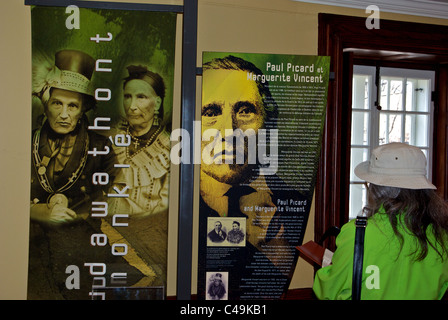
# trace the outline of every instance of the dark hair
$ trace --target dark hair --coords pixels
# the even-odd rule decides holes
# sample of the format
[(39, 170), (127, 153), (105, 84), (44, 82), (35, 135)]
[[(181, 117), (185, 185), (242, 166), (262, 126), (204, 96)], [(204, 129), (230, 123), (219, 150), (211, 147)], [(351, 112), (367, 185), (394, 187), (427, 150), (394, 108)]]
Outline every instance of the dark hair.
[[(215, 70), (219, 69), (232, 70), (236, 70), (250, 72), (256, 75), (263, 75), (262, 71), (253, 64), (241, 58), (229, 55), (224, 58), (216, 58), (208, 62), (203, 65), (203, 73), (207, 70)], [(255, 79), (259, 93), (262, 98), (263, 103), (266, 115), (265, 123), (272, 128), (276, 128), (276, 122), (278, 115), (278, 107), (270, 92), (269, 85), (268, 81), (262, 81), (258, 76), (256, 81)]]
[[(399, 215), (403, 214), (403, 222), (405, 226), (418, 241), (418, 248), (412, 254), (417, 261), (423, 260), (428, 255), (428, 245), (434, 249), (442, 259), (448, 257), (448, 249), (447, 245), (448, 235), (448, 205), (433, 189), (409, 189), (375, 185), (371, 183), (368, 188), (368, 203), (364, 210), (368, 217), (376, 214), (381, 206), (385, 209), (395, 234), (403, 246), (403, 237), (398, 229), (399, 221)], [(432, 243), (428, 238), (428, 231), (433, 233), (436, 243)]]
[(144, 66), (138, 66), (132, 65), (127, 67), (129, 75), (128, 77), (124, 79), (123, 88), (124, 89), (127, 83), (131, 80), (135, 79), (142, 80), (148, 83), (153, 89), (156, 94), (162, 99), (161, 104), (159, 111), (160, 116), (163, 121), (164, 109), (163, 105), (165, 94), (165, 84), (163, 78), (157, 73), (153, 72), (149, 70)]

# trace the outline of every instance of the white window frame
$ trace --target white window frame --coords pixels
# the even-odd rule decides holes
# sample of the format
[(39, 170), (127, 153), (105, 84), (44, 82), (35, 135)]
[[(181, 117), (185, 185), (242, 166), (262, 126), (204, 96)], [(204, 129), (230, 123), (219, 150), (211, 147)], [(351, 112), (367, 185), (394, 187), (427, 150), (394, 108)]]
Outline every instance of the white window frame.
[[(352, 120), (353, 118), (353, 111), (360, 111), (367, 112), (369, 116), (368, 125), (368, 140), (366, 144), (358, 144), (354, 145), (351, 140), (350, 157), (353, 149), (360, 148), (367, 149), (367, 160), (369, 159), (371, 150), (379, 146), (379, 122), (380, 112), (375, 105), (376, 100), (380, 105), (380, 97), (377, 98), (377, 88), (375, 84), (376, 70), (376, 66), (367, 66), (355, 65), (353, 69), (353, 76), (358, 75), (365, 75), (370, 77), (369, 86), (369, 109), (355, 107), (354, 100), (352, 107)], [(429, 180), (431, 180), (432, 174), (433, 143), (434, 121), (434, 104), (429, 95), (429, 112), (407, 111), (404, 103), (402, 111), (390, 111), (381, 110), (381, 112), (388, 113), (398, 113), (403, 115), (402, 127), (401, 132), (404, 132), (405, 121), (406, 115), (410, 115), (429, 114), (429, 118), (428, 147), (419, 146), (421, 149), (426, 151), (427, 159), (427, 175)], [(430, 92), (435, 91), (435, 72), (430, 70), (422, 70), (395, 68), (380, 67), (380, 76), (419, 79), (430, 79)], [(351, 204), (352, 200), (349, 193), (349, 220), (355, 218), (360, 212), (352, 212)], [(363, 184), (361, 182), (350, 179), (349, 192), (353, 184)], [(352, 177), (354, 168), (358, 164), (354, 164), (351, 160), (350, 172)], [(404, 102), (406, 98), (406, 85), (404, 85), (402, 94)], [(365, 203), (365, 189), (362, 196), (364, 197), (362, 207)]]

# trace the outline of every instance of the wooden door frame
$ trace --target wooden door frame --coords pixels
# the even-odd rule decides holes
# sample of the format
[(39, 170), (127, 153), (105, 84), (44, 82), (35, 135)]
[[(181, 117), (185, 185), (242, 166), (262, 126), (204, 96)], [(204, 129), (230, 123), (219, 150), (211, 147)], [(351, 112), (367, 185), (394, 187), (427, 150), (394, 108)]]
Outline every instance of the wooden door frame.
[[(359, 61), (408, 66), (436, 70), (437, 93), (435, 101), (434, 160), (433, 166), (434, 170), (433, 182), (444, 197), (448, 199), (447, 180), (448, 176), (447, 145), (448, 141), (446, 116), (448, 101), (447, 91), (448, 68), (448, 26), (435, 25), (387, 20), (380, 20), (380, 29), (367, 29), (366, 18), (328, 14), (319, 14), (318, 47), (318, 54), (331, 57), (331, 72), (335, 75), (329, 84), (327, 110), (323, 138), (323, 144), (316, 183), (315, 208), (315, 240), (319, 241), (326, 230), (333, 226), (341, 227), (348, 219), (348, 201), (350, 158), (351, 98), (347, 90), (351, 88), (350, 79), (347, 75), (350, 70), (350, 61)], [(330, 239), (324, 244), (331, 249), (335, 248), (334, 239)], [(347, 60), (347, 52), (353, 53)]]

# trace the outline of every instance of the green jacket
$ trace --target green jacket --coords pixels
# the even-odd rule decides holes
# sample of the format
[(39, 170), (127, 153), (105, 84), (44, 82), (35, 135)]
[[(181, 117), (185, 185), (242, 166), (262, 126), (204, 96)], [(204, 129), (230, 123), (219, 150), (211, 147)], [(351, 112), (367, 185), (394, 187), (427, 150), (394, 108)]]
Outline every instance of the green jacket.
[[(416, 300), (420, 299), (429, 300), (441, 299), (448, 288), (448, 258), (444, 257), (443, 261), (432, 247), (428, 245), (428, 255), (421, 261), (416, 261), (410, 256), (416, 249), (417, 240), (401, 225), (397, 228), (403, 236), (403, 246), (400, 253), (400, 242), (394, 233), (388, 218), (383, 209), (369, 219), (366, 230), (361, 295), (361, 300)], [(356, 227), (353, 220), (343, 226), (336, 240), (337, 248), (333, 256), (331, 265), (318, 270), (316, 274), (313, 289), (318, 299), (343, 300), (351, 299), (352, 274), (355, 231)], [(432, 232), (428, 232), (428, 237), (434, 245)]]

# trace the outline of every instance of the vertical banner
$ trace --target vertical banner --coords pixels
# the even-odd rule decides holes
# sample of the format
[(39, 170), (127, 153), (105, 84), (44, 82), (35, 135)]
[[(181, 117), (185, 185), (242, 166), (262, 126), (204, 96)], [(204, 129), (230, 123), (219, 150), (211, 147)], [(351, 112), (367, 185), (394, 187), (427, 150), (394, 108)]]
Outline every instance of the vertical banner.
[(201, 172), (200, 178), (199, 251), (198, 282), (198, 298), (210, 300), (241, 299), (282, 299), (288, 288), (298, 257), (298, 251), (294, 248), (302, 243), (311, 205), (320, 151), (325, 114), (329, 73), (329, 57), (268, 54), (245, 54), (204, 52), (203, 59)]
[(168, 204), (170, 160), (170, 137), (172, 112), (176, 23), (176, 14), (129, 10), (84, 9), (75, 6), (61, 7), (37, 7), (31, 7), (32, 27), (32, 126), (30, 222), (28, 290), (28, 299), (164, 299), (166, 285)]

